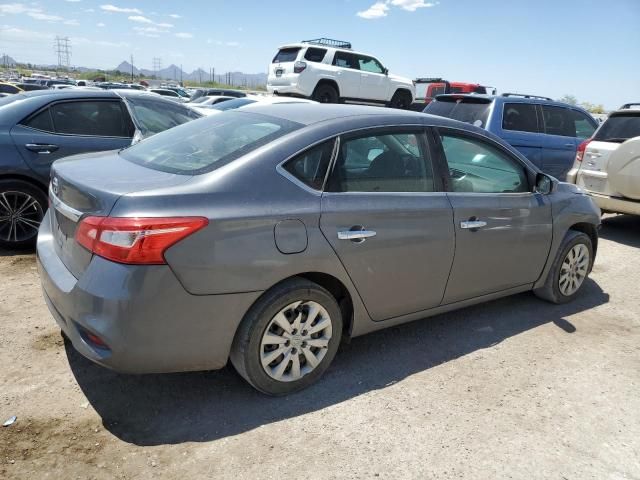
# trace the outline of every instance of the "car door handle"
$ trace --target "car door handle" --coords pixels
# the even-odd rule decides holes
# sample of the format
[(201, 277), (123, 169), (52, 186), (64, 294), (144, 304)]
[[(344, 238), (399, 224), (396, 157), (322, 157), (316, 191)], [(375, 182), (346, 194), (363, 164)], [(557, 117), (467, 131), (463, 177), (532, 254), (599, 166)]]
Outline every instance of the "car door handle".
[(573, 147), (577, 146), (573, 143), (568, 143), (563, 145), (566, 147)]
[(467, 221), (462, 221), (459, 226), (463, 229), (469, 229), (473, 231), (486, 226), (487, 222), (479, 220), (473, 220), (471, 219)]
[(35, 152), (39, 154), (49, 154), (59, 149), (58, 145), (46, 144), (25, 144), (25, 148), (31, 151)]
[(377, 233), (375, 231), (367, 230), (347, 230), (343, 231), (338, 231), (337, 235), (339, 240), (348, 240), (352, 241), (356, 243), (360, 243), (364, 241), (368, 238), (374, 237)]

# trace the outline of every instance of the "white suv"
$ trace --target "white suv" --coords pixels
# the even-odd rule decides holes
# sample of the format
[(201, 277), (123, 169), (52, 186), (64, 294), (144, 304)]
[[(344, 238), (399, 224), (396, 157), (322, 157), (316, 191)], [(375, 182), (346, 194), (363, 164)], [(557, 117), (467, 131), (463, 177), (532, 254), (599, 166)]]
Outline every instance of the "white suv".
[(324, 103), (337, 103), (341, 102), (356, 103), (381, 104), (396, 108), (409, 108), (415, 98), (415, 87), (411, 80), (390, 74), (387, 69), (374, 57), (353, 51), (350, 43), (328, 39), (319, 39), (290, 44), (281, 47), (270, 65), (267, 86), (269, 92), (276, 95), (288, 95), (309, 98)]

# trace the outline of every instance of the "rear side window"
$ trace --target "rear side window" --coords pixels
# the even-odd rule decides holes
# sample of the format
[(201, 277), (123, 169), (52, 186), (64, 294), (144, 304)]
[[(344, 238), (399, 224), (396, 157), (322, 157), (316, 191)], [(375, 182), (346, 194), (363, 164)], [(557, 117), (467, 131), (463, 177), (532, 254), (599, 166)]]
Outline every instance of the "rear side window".
[(480, 99), (462, 99), (448, 98), (445, 100), (437, 100), (432, 102), (425, 108), (424, 112), (430, 114), (441, 116), (465, 122), (486, 129), (491, 101), (477, 101)]
[(49, 109), (47, 108), (29, 119), (24, 123), (25, 126), (42, 131), (49, 132), (54, 132), (53, 124), (50, 113)]
[(359, 69), (358, 59), (352, 54), (348, 52), (336, 51), (333, 61), (333, 65), (340, 67), (354, 69)]
[(640, 112), (630, 113), (618, 114), (610, 116), (595, 133), (593, 140), (598, 141), (623, 142), (631, 138), (640, 137)]
[(120, 101), (76, 101), (55, 104), (50, 107), (54, 128), (56, 133), (64, 134), (111, 137), (131, 137), (133, 134), (122, 107)]
[(316, 190), (321, 190), (325, 179), (327, 169), (329, 165), (334, 146), (335, 141), (329, 141), (314, 147), (299, 155), (285, 164), (284, 168), (296, 178), (310, 187)]
[(506, 130), (527, 132), (538, 133), (540, 130), (538, 126), (536, 107), (534, 104), (515, 103), (505, 103), (503, 109), (503, 117), (502, 128)]
[(434, 177), (430, 162), (420, 142), (421, 134), (410, 132), (390, 132), (347, 139), (342, 142), (334, 170), (331, 177), (331, 190), (341, 192), (434, 192)]
[(313, 62), (322, 62), (327, 52), (327, 49), (315, 48), (311, 47), (305, 52), (304, 59)]
[(293, 62), (297, 59), (298, 53), (300, 50), (299, 46), (294, 48), (286, 48), (280, 49), (273, 59), (272, 63), (278, 63)]
[(185, 123), (200, 117), (197, 113), (188, 108), (167, 100), (156, 100), (149, 98), (137, 98), (131, 95), (126, 101), (128, 102), (142, 135), (146, 137)]
[(297, 129), (301, 128), (301, 124), (270, 116), (250, 113), (226, 112), (195, 122), (191, 122), (158, 134), (122, 151), (120, 155), (128, 161), (150, 168), (171, 173), (194, 175), (210, 172), (279, 138)]

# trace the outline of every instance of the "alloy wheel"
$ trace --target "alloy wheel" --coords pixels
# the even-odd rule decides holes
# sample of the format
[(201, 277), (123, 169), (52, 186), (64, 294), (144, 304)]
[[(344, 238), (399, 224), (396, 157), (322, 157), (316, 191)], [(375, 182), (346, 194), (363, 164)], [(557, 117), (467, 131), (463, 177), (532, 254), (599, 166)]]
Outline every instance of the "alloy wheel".
[(584, 281), (588, 273), (590, 257), (589, 250), (586, 245), (580, 243), (573, 246), (567, 254), (561, 266), (558, 285), (561, 293), (565, 296), (571, 296), (578, 290)]
[(332, 333), (332, 321), (327, 311), (319, 303), (312, 301), (297, 301), (280, 310), (270, 321), (262, 337), (260, 348), (260, 361), (265, 372), (272, 378), (278, 381), (287, 382), (296, 381), (314, 370), (322, 361), (327, 352)]
[(0, 240), (17, 243), (25, 241), (33, 238), (37, 235), (40, 224), (44, 215), (43, 207), (38, 200), (28, 193), (17, 191), (0, 192)]

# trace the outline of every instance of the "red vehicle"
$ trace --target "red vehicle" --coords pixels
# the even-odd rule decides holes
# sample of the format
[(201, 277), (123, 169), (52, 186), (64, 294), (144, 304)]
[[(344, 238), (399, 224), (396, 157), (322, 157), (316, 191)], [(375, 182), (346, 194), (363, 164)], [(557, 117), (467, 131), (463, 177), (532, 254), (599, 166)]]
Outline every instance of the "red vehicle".
[(413, 81), (416, 88), (415, 102), (414, 105), (415, 109), (421, 110), (429, 104), (435, 96), (442, 94), (457, 93), (462, 93), (466, 94), (470, 93), (485, 94), (496, 94), (496, 88), (473, 83), (459, 82), (450, 82), (441, 78), (418, 78)]

